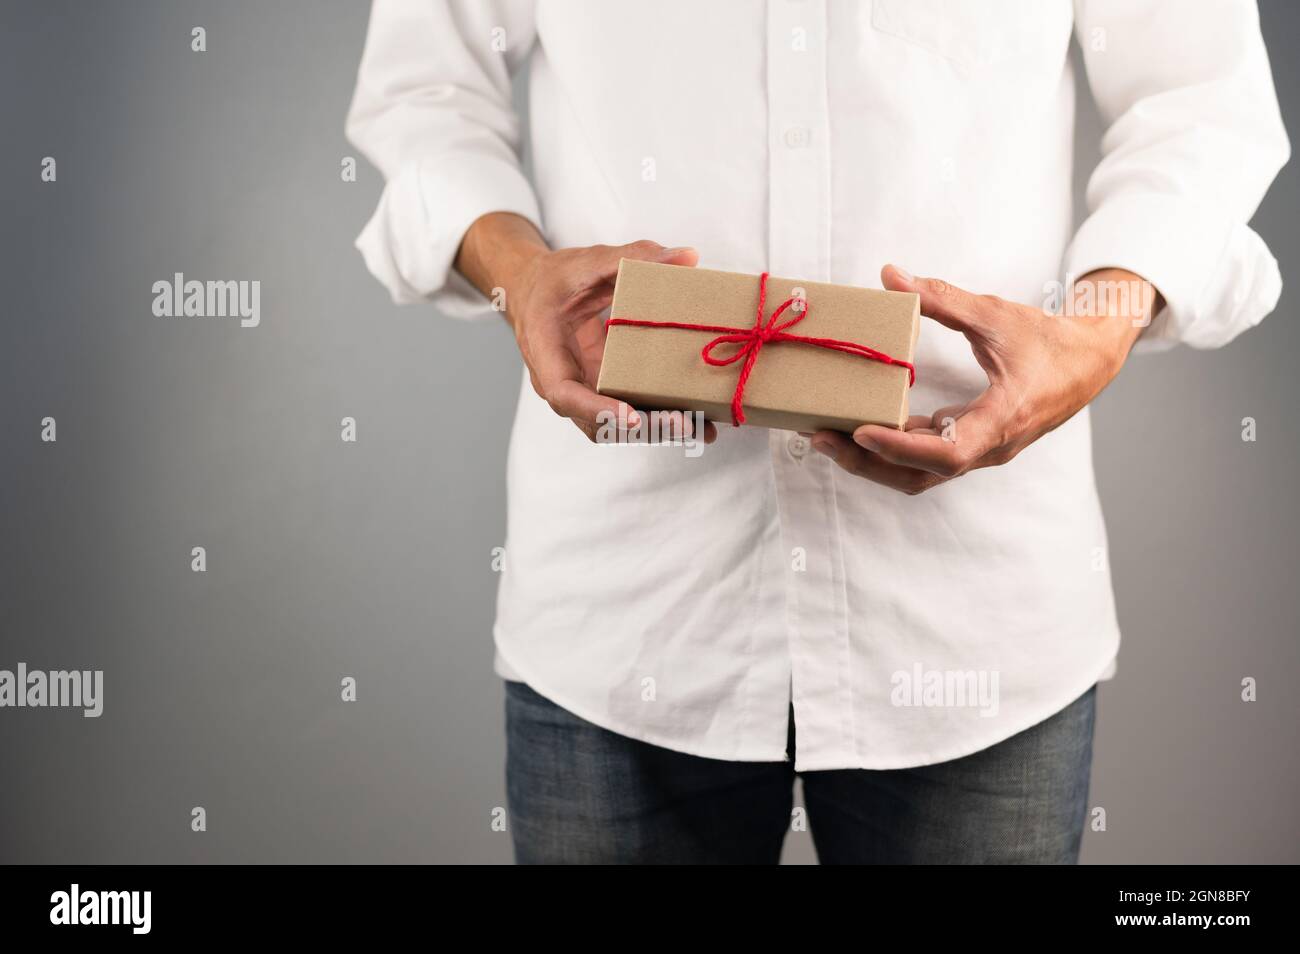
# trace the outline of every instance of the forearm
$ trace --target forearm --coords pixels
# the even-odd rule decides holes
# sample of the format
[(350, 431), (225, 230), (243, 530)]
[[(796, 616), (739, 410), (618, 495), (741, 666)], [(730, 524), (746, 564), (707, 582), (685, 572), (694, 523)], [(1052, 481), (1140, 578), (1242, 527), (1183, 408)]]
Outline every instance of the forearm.
[(1132, 346), (1164, 304), (1163, 299), (1151, 283), (1132, 272), (1117, 268), (1105, 268), (1092, 271), (1077, 280), (1070, 292), (1073, 297), (1073, 315), (1096, 321), (1116, 343), (1117, 353), (1121, 362), (1126, 358)]
[(510, 319), (510, 295), (514, 284), (528, 269), (533, 260), (549, 251), (546, 241), (530, 221), (512, 213), (496, 212), (482, 216), (473, 223), (465, 234), (455, 260), (455, 268), (487, 298), (496, 298), (498, 288), (505, 291), (506, 316)]

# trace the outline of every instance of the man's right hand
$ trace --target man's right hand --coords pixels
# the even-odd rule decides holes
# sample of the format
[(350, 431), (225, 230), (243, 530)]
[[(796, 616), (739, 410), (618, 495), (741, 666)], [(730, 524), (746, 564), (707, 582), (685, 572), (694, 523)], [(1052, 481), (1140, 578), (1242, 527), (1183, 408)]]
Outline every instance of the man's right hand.
[[(596, 246), (550, 250), (531, 222), (510, 213), (492, 213), (477, 219), (465, 235), (455, 266), (487, 297), (497, 297), (503, 290), (505, 309), (535, 390), (557, 414), (571, 419), (593, 442), (606, 414), (632, 428), (638, 423), (638, 412), (619, 401), (595, 392), (606, 334), (602, 313), (610, 306), (620, 259), (625, 258), (688, 266), (698, 264), (696, 250), (684, 247), (667, 249), (649, 240), (621, 246)], [(693, 436), (691, 415), (673, 415), (673, 427), (686, 437)], [(714, 424), (706, 422), (704, 440), (709, 443), (717, 436)]]

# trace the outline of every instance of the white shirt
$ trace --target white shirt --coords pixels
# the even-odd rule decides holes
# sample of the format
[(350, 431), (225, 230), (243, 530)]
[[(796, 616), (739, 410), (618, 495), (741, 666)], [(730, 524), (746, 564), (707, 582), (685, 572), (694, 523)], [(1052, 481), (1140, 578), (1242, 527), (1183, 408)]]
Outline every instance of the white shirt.
[[(445, 314), (499, 318), (450, 266), (467, 226), (490, 210), (513, 211), (538, 223), (554, 247), (651, 240), (698, 248), (703, 266), (875, 287), (884, 262), (1027, 304), (1043, 304), (1048, 283), (1111, 265), (1152, 280), (1168, 302), (1138, 346), (1219, 346), (1264, 318), (1281, 292), (1277, 263), (1247, 223), (1289, 152), (1253, 2), (863, 0), (539, 0), (535, 3), (377, 0), (347, 132), (387, 178), (380, 205), (356, 244), (396, 302), (434, 301)], [(784, 760), (789, 701), (795, 706), (798, 769), (899, 768), (956, 758), (992, 745), (1050, 716), (1112, 672), (1119, 640), (1085, 410), (1001, 467), (981, 469), (913, 498), (844, 473), (793, 433), (723, 426), (718, 442), (696, 458), (677, 447), (598, 447), (547, 407), (523, 377), (508, 461), (508, 534), (495, 631), (499, 670), (598, 726), (675, 750), (725, 760)], [(918, 345), (914, 413), (969, 400), (987, 385), (962, 336), (925, 320)], [(1071, 183), (1075, 75), (1067, 51), (1075, 35), (1106, 130), (1083, 225), (1072, 234)], [(533, 181), (520, 170), (521, 124), (511, 105), (511, 74), (528, 68)]]

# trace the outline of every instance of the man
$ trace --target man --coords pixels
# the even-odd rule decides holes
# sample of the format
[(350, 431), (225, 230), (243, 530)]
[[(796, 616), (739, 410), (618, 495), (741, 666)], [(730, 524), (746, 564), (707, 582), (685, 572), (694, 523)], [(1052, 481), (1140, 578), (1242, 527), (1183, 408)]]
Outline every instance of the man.
[[(817, 853), (826, 862), (1076, 862), (1086, 807), (1096, 683), (1112, 674), (1119, 640), (1091, 462), (1088, 406), (1136, 348), (1217, 347), (1265, 317), (1280, 295), (1277, 264), (1247, 223), (1288, 152), (1254, 4), (1246, 1), (1171, 4), (1147, 0), (768, 0), (546, 2), (379, 0), (374, 9), (347, 132), (388, 180), (378, 210), (357, 241), (369, 268), (399, 302), (432, 301), (451, 316), (489, 315), (502, 300), (526, 365), (509, 455), (509, 533), (495, 631), (498, 670), (507, 680), (509, 820), (519, 861), (776, 862), (791, 819), (792, 779), (801, 774)], [(620, 403), (594, 392), (615, 271), (621, 257), (916, 291), (924, 316), (908, 428), (803, 434), (707, 425), (702, 457), (664, 446), (608, 447), (591, 441)], [(1081, 227), (1072, 233), (1071, 174), (1075, 72), (1068, 54), (1075, 36), (1106, 131)], [(533, 182), (523, 175), (511, 77), (528, 63)]]

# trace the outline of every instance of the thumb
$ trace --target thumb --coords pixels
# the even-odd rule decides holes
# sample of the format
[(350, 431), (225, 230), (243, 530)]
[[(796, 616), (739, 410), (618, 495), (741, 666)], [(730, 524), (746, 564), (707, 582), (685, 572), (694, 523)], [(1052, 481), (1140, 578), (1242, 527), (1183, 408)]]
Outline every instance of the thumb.
[(628, 259), (694, 267), (698, 263), (699, 254), (693, 247), (682, 247), (666, 248), (653, 241), (644, 240), (621, 246), (600, 245), (589, 248), (587, 252), (593, 280), (600, 281), (614, 281), (621, 259)]
[(662, 263), (693, 267), (699, 263), (699, 252), (692, 247), (675, 247), (662, 250), (657, 260)]
[(989, 329), (995, 314), (986, 299), (937, 278), (916, 277), (900, 267), (890, 264), (882, 269), (881, 276), (883, 287), (888, 290), (919, 294), (921, 313), (945, 326), (971, 337), (982, 337)]
[(647, 240), (643, 240), (612, 249), (615, 260), (623, 258), (694, 267), (698, 263), (700, 254), (693, 247), (685, 246), (666, 248), (658, 243)]

